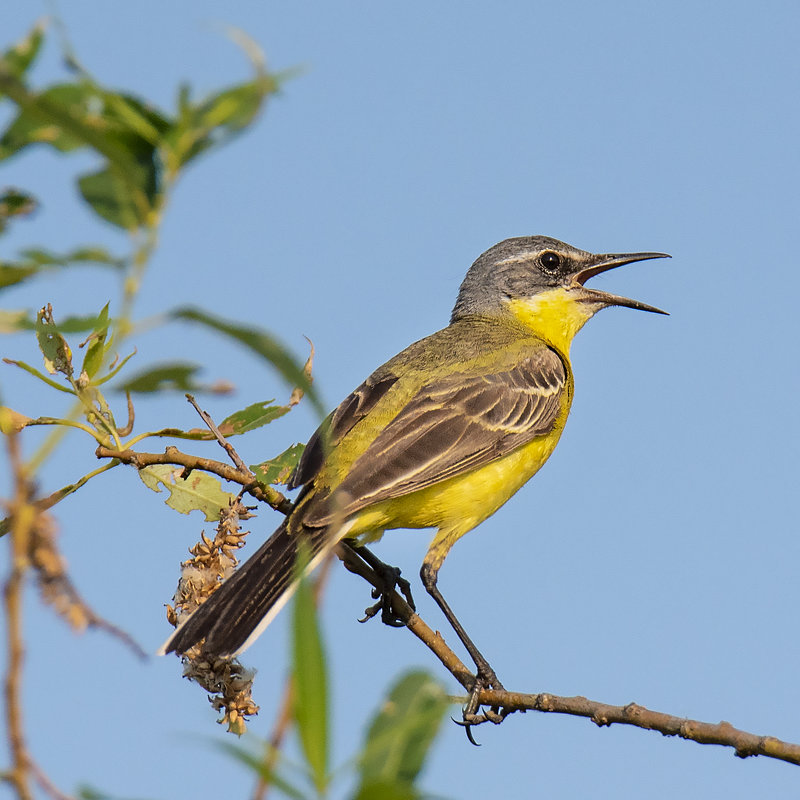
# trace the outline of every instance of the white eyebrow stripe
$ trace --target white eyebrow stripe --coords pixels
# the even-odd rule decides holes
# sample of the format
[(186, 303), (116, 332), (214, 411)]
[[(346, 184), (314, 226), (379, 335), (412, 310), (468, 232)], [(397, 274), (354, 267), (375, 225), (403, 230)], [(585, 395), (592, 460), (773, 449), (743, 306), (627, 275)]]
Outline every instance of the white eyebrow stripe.
[(517, 254), (495, 262), (495, 266), (506, 264), (529, 261), (537, 255), (539, 251), (528, 251), (521, 254)]

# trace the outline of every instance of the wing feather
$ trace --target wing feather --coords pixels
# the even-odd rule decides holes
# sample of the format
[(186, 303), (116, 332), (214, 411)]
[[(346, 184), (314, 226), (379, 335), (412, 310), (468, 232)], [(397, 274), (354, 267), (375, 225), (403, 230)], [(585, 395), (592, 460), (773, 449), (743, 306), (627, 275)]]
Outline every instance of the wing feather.
[(397, 376), (392, 373), (378, 377), (371, 376), (355, 390), (343, 400), (326, 421), (310, 438), (298, 463), (287, 484), (289, 489), (294, 489), (307, 483), (315, 477), (324, 462), (325, 452), (323, 441), (327, 433), (329, 447), (333, 447), (362, 419), (368, 414), (398, 380)]
[[(379, 434), (352, 466), (336, 491), (345, 499), (345, 507), (338, 506), (338, 513), (349, 514), (374, 503), (408, 494), (486, 464), (551, 431), (556, 423), (567, 381), (566, 369), (559, 356), (550, 349), (542, 347), (508, 370), (487, 374), (469, 372), (452, 374), (423, 387)], [(305, 520), (311, 524), (325, 524), (325, 510), (320, 507), (318, 517)]]

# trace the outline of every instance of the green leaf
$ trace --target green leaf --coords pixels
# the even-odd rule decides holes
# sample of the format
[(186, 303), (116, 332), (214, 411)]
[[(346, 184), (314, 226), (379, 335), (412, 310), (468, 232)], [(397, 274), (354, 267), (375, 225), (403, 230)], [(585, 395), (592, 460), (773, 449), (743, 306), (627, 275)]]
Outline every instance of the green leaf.
[(16, 264), (0, 264), (0, 288), (6, 288), (23, 282), (33, 276), (40, 271), (40, 267), (36, 266)]
[(92, 148), (107, 159), (106, 165), (99, 171), (78, 180), (81, 193), (99, 215), (113, 224), (131, 230), (144, 223), (159, 203), (162, 191), (160, 165), (156, 150), (158, 138), (169, 124), (164, 117), (135, 98), (108, 91), (97, 85), (87, 76), (80, 82), (55, 85), (40, 93), (30, 91), (13, 77), (0, 75), (0, 90), (19, 106), (20, 112), (0, 139), (0, 159), (7, 158), (34, 143), (47, 143), (63, 153), (83, 147)]
[(180, 513), (187, 514), (193, 510), (201, 510), (205, 515), (206, 521), (218, 522), (221, 509), (226, 509), (235, 496), (222, 490), (220, 481), (207, 473), (193, 471), (187, 479), (180, 478), (184, 468), (170, 465), (152, 465), (139, 470), (139, 476), (148, 488), (160, 493), (159, 485), (163, 485), (171, 493), (165, 503)]
[(269, 784), (274, 785), (277, 789), (295, 800), (305, 800), (305, 795), (275, 771), (269, 769), (262, 756), (252, 753), (240, 745), (225, 741), (220, 741), (216, 743), (222, 750), (253, 771), (260, 778)]
[(24, 362), (19, 361), (6, 358), (3, 358), (3, 362), (10, 365), (16, 366), (32, 375), (53, 388), (62, 392), (74, 395), (77, 393), (74, 390), (66, 387), (52, 380), (31, 366)]
[(132, 393), (150, 393), (168, 390), (175, 390), (187, 392), (202, 391), (204, 387), (195, 381), (194, 377), (201, 369), (200, 365), (184, 362), (172, 362), (153, 366), (137, 373), (117, 388)]
[(218, 426), (221, 433), (227, 437), (242, 434), (265, 425), (283, 416), (291, 409), (287, 406), (277, 406), (269, 405), (273, 400), (253, 404), (225, 418)]
[(137, 170), (129, 170), (125, 180), (118, 171), (107, 168), (95, 173), (85, 175), (78, 179), (79, 188), (83, 197), (100, 217), (117, 226), (127, 230), (132, 230), (145, 223), (150, 207), (136, 201), (141, 195), (130, 193), (129, 188), (131, 182), (138, 182)]
[[(386, 701), (369, 726), (359, 766), (361, 777), (361, 786), (364, 791), (378, 783), (395, 786), (399, 789), (411, 788), (421, 769), (450, 702), (442, 686), (424, 671), (411, 671), (402, 676), (393, 686)], [(359, 791), (359, 798), (376, 795), (362, 795)]]
[(306, 445), (300, 444), (295, 444), (273, 459), (261, 463), (249, 466), (260, 482), (266, 484), (285, 484), (296, 466)]
[(165, 137), (165, 143), (173, 152), (175, 165), (185, 165), (204, 151), (243, 130), (253, 122), (261, 109), (266, 97), (277, 90), (277, 82), (266, 74), (255, 80), (225, 89), (195, 105), (190, 102), (188, 94), (184, 86), (179, 95), (179, 120)]
[(163, 140), (167, 152), (165, 159), (172, 170), (176, 170), (210, 148), (223, 142), (244, 130), (254, 121), (268, 96), (279, 90), (280, 78), (267, 72), (263, 53), (255, 42), (240, 30), (229, 28), (227, 34), (242, 50), (252, 65), (255, 74), (253, 80), (225, 88), (196, 103), (192, 103), (189, 86), (182, 85), (179, 90), (177, 103), (178, 113), (176, 121)]
[(52, 308), (49, 304), (38, 312), (36, 324), (36, 335), (38, 344), (44, 358), (45, 367), (50, 374), (55, 374), (59, 372), (71, 379), (73, 373), (72, 354), (70, 347), (59, 331), (53, 319)]
[(8, 188), (0, 194), (0, 234), (6, 229), (9, 220), (15, 217), (20, 217), (29, 215), (35, 211), (37, 206), (37, 200), (31, 195), (18, 189)]
[[(0, 334), (5, 333), (12, 333), (24, 330), (29, 330), (33, 329), (35, 325), (35, 321), (28, 316), (28, 312), (24, 310), (13, 311), (7, 310), (0, 310)], [(2, 268), (0, 268), (0, 275), (2, 272)]]
[(20, 283), (38, 274), (57, 268), (65, 267), (76, 264), (94, 264), (122, 268), (125, 264), (124, 259), (116, 258), (103, 248), (97, 247), (82, 247), (63, 254), (56, 254), (51, 251), (38, 248), (29, 248), (21, 252), (22, 260), (15, 262), (0, 263), (0, 288)]
[(311, 585), (304, 576), (299, 582), (293, 608), (292, 641), (292, 670), (294, 685), (294, 701), (293, 710), (303, 751), (309, 766), (313, 782), (318, 792), (323, 794), (328, 781), (327, 769), (328, 753), (328, 701), (326, 665)]
[(26, 37), (4, 52), (0, 58), (0, 69), (12, 75), (18, 79), (22, 79), (40, 51), (45, 25), (44, 21), (38, 21)]
[(170, 121), (162, 112), (145, 101), (124, 92), (117, 93), (103, 88), (89, 80), (94, 90), (103, 100), (106, 119), (115, 127), (118, 136), (125, 138), (128, 149), (149, 160), (154, 150), (158, 145), (162, 136), (170, 129)]
[(287, 349), (273, 337), (261, 329), (244, 326), (222, 319), (196, 308), (187, 307), (174, 310), (170, 316), (175, 319), (198, 323), (224, 334), (238, 341), (255, 353), (272, 364), (289, 384), (301, 388), (307, 395), (320, 416), (324, 416), (324, 409), (319, 399), (301, 365)]
[[(37, 322), (24, 311), (19, 311), (0, 311), (0, 333), (6, 333), (24, 330), (35, 330)], [(78, 315), (68, 317), (61, 321), (58, 326), (59, 330), (63, 333), (68, 334), (81, 333), (93, 330), (97, 319), (97, 315)]]
[(93, 327), (93, 331), (87, 339), (88, 345), (84, 358), (82, 366), (82, 372), (85, 372), (91, 379), (95, 375), (100, 368), (105, 351), (105, 343), (108, 331), (109, 323), (108, 311), (109, 305), (108, 302), (100, 312)]
[(125, 266), (127, 260), (112, 255), (104, 248), (97, 246), (84, 246), (60, 255), (41, 248), (29, 248), (21, 251), (21, 255), (30, 262), (45, 266), (66, 266), (72, 264), (85, 263), (110, 266), (120, 269)]
[(356, 794), (353, 800), (417, 800), (420, 796), (419, 792), (411, 785), (391, 782), (392, 781), (379, 780), (371, 780), (360, 785)]
[(28, 146), (38, 143), (48, 144), (61, 152), (69, 152), (87, 145), (74, 131), (65, 128), (60, 120), (48, 111), (59, 110), (71, 117), (85, 116), (90, 99), (85, 87), (75, 84), (57, 84), (40, 93), (27, 93), (28, 107), (23, 107), (15, 119), (0, 138), (0, 160), (6, 159)]
[(258, 113), (265, 95), (278, 89), (273, 81), (255, 80), (254, 81), (229, 88), (211, 96), (196, 109), (196, 117), (201, 125), (209, 129), (218, 128), (230, 133), (240, 131), (249, 125)]

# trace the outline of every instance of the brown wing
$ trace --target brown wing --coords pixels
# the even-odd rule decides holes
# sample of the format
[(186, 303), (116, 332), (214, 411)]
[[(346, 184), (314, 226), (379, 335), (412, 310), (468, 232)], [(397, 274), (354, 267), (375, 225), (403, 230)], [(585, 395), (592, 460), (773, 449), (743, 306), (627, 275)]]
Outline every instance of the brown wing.
[(294, 489), (310, 481), (318, 472), (324, 460), (324, 451), (323, 440), (327, 429), (327, 446), (331, 447), (338, 443), (380, 400), (398, 379), (393, 373), (378, 377), (370, 376), (360, 386), (344, 399), (325, 422), (311, 437), (287, 485), (289, 489)]
[[(557, 354), (543, 347), (507, 371), (490, 374), (457, 373), (439, 380), (423, 388), (384, 429), (356, 462), (337, 489), (338, 496), (350, 499), (337, 513), (349, 514), (370, 504), (411, 493), (488, 463), (551, 431), (556, 421), (567, 380), (565, 367)], [(306, 522), (324, 525), (327, 516), (320, 507), (318, 518), (312, 513)]]

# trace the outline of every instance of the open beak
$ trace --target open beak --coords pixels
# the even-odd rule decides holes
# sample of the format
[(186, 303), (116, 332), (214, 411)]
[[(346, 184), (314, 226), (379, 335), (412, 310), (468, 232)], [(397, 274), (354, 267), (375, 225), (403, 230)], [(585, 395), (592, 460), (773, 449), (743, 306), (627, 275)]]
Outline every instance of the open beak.
[(587, 302), (596, 302), (608, 305), (616, 305), (666, 315), (669, 313), (658, 308), (627, 298), (584, 286), (585, 282), (592, 277), (620, 266), (639, 261), (661, 258), (672, 258), (669, 254), (654, 252), (646, 252), (644, 253), (622, 254), (606, 254), (597, 256), (597, 262), (575, 274), (573, 278), (574, 284), (583, 288), (584, 295), (581, 299)]

